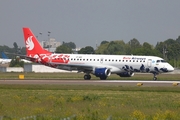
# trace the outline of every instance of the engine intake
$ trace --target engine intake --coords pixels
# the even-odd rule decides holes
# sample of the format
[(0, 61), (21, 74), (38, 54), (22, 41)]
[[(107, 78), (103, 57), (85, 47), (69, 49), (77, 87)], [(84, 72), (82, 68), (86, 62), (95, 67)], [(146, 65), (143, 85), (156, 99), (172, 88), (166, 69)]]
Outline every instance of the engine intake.
[(110, 69), (104, 68), (95, 68), (95, 69), (93, 73), (96, 77), (105, 78), (106, 78), (111, 75), (111, 73)]

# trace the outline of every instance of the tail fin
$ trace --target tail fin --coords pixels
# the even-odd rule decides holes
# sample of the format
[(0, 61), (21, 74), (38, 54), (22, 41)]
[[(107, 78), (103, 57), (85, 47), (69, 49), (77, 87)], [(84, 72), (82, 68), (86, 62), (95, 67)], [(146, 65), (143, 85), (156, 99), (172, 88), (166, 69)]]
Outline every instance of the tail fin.
[(50, 52), (41, 47), (41, 46), (36, 38), (32, 32), (29, 28), (23, 28), (24, 35), (24, 39), (26, 47), (26, 55), (28, 56), (36, 54), (46, 54), (50, 53)]
[(1, 54), (3, 59), (8, 59), (8, 58), (3, 51)]

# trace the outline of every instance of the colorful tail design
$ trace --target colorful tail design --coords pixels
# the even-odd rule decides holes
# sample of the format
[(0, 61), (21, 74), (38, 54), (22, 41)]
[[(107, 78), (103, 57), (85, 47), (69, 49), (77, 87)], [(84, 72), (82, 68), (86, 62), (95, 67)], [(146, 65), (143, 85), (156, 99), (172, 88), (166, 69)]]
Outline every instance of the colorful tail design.
[(26, 53), (27, 51), (26, 55), (29, 56), (37, 54), (46, 54), (50, 53), (50, 52), (42, 48), (38, 41), (32, 32), (29, 28), (23, 28), (24, 36), (25, 43), (26, 47)]

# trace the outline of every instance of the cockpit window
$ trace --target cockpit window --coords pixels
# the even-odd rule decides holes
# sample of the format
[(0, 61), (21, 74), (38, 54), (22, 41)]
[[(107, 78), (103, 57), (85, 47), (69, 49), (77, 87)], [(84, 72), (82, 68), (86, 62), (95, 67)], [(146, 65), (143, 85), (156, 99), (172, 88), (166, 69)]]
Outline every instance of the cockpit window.
[(161, 62), (162, 63), (166, 63), (166, 61), (164, 60), (158, 60), (155, 62), (160, 63)]
[(161, 61), (159, 60), (155, 61), (158, 63)]
[(161, 60), (162, 63), (168, 63), (164, 60)]

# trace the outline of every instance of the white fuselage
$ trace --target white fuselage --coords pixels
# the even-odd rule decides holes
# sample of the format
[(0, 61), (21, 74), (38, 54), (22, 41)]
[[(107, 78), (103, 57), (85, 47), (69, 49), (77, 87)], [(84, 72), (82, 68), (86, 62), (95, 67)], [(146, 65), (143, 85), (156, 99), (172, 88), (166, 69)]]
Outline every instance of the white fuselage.
[[(174, 70), (174, 69), (169, 63), (165, 62), (162, 58), (154, 56), (143, 56), (125, 55), (102, 55), (84, 54), (52, 54), (47, 56), (42, 57), (42, 59), (48, 58), (48, 62), (51, 64), (56, 64), (57, 62), (59, 70), (60, 69), (71, 70), (76, 70), (82, 68), (92, 69), (99, 68), (107, 68), (111, 70), (111, 73), (120, 73), (124, 71), (127, 71), (127, 68), (135, 70), (137, 70), (133, 72), (137, 72), (143, 70), (142, 67), (142, 66), (147, 69), (151, 72), (156, 71), (155, 66), (159, 71), (157, 72), (165, 72), (160, 68), (166, 68), (168, 73), (169, 72), (170, 72)], [(59, 62), (58, 59), (62, 59), (63, 61), (64, 62)]]
[(1, 59), (0, 57), (0, 64), (5, 64), (10, 63), (12, 59)]

